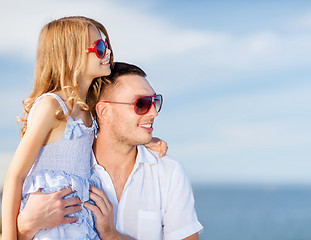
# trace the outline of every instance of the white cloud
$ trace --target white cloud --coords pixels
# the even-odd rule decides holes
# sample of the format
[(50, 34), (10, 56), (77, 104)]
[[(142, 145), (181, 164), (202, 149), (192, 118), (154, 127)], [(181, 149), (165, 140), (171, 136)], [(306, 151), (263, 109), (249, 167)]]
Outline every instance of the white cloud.
[(0, 53), (9, 52), (16, 50), (32, 59), (34, 58), (38, 35), (42, 26), (50, 20), (67, 15), (86, 15), (102, 22), (108, 29), (116, 55), (116, 59), (134, 62), (156, 61), (165, 61), (165, 58), (175, 56), (183, 61), (200, 61), (207, 66), (212, 66), (218, 68), (225, 68), (231, 71), (254, 71), (285, 67), (290, 65), (309, 64), (311, 51), (311, 34), (304, 32), (295, 34), (290, 32), (284, 34), (268, 31), (252, 32), (242, 35), (204, 30), (185, 29), (181, 26), (176, 26), (165, 20), (134, 6), (124, 6), (117, 2), (92, 0), (93, 1), (71, 1), (51, 0), (45, 1), (32, 0), (28, 1), (6, 1), (0, 12), (1, 29), (6, 35), (0, 39)]
[(277, 44), (278, 40), (276, 35), (271, 33), (259, 33), (248, 37), (247, 42), (250, 42), (245, 46), (247, 47), (249, 52), (254, 54), (255, 55), (261, 55), (274, 50), (278, 45)]
[(123, 59), (131, 58), (140, 61), (149, 60), (161, 56), (184, 53), (205, 44), (205, 37), (199, 32), (180, 29), (146, 13), (142, 12), (135, 8), (124, 8), (122, 5), (108, 1), (64, 1), (58, 0), (48, 1), (32, 0), (30, 1), (7, 1), (0, 11), (0, 19), (2, 31), (8, 34), (0, 39), (0, 52), (4, 53), (8, 53), (15, 50), (24, 55), (33, 58), (34, 56), (38, 37), (41, 27), (49, 21), (63, 16), (72, 15), (85, 15), (93, 18), (103, 23), (107, 28), (110, 35), (115, 52), (118, 58)]
[(17, 125), (16, 120), (16, 116), (22, 116), (23, 112), (22, 103), (23, 98), (26, 98), (29, 93), (21, 89), (14, 89), (14, 91), (8, 91), (5, 89), (1, 89), (0, 92), (0, 107), (1, 109), (5, 109), (5, 113), (0, 119), (0, 125), (8, 127), (9, 126), (13, 126)]
[(213, 46), (204, 48), (202, 56), (199, 55), (201, 61), (206, 60), (207, 65), (220, 68), (224, 68), (230, 71), (254, 72), (259, 71), (268, 71), (277, 69), (281, 69), (285, 67), (296, 67), (302, 64), (305, 65), (310, 64), (311, 61), (309, 57), (311, 53), (311, 34), (306, 33), (294, 34), (290, 33), (286, 34), (282, 34), (275, 32), (255, 32), (245, 35), (234, 35), (228, 36), (227, 40)]
[(251, 181), (289, 181), (304, 181), (311, 180), (310, 173), (304, 169), (311, 169), (311, 164), (309, 160), (311, 139), (311, 99), (309, 94), (311, 90), (311, 85), (307, 83), (296, 87), (271, 90), (267, 89), (251, 93), (232, 95), (224, 95), (220, 97), (207, 99), (206, 101), (195, 99), (194, 103), (182, 105), (182, 111), (175, 110), (177, 106), (173, 106), (165, 112), (165, 116), (160, 116), (161, 129), (158, 130), (157, 136), (164, 136), (170, 145), (169, 152), (180, 160), (189, 172), (190, 176), (196, 181), (204, 180), (237, 181), (247, 179)]
[(288, 27), (294, 30), (303, 30), (310, 31), (311, 29), (311, 12), (309, 12), (293, 19), (291, 19), (286, 23)]

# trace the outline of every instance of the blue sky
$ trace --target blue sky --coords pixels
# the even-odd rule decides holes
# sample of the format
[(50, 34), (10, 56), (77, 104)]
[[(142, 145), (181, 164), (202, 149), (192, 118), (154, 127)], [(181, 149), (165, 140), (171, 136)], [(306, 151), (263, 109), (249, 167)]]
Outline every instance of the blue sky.
[(307, 1), (220, 1), (174, 1), (156, 0), (112, 1), (100, 0), (82, 1), (38, 0), (2, 2), (1, 1), (0, 18), (2, 33), (0, 40), (0, 100), (3, 112), (0, 122), (0, 155), (2, 168), (5, 169), (19, 141), (19, 134), (15, 116), (22, 113), (21, 100), (29, 94), (32, 86), (33, 68), (38, 35), (42, 26), (50, 20), (69, 15), (84, 15), (102, 22), (108, 30), (117, 61), (125, 61), (139, 65), (147, 72), (148, 78), (156, 90), (164, 95), (164, 107), (156, 122), (155, 135), (165, 139), (169, 146), (169, 154), (175, 156), (185, 167), (192, 181), (210, 183), (218, 182), (257, 183), (273, 184), (282, 183), (311, 183), (310, 145), (311, 141), (311, 80), (311, 3)]

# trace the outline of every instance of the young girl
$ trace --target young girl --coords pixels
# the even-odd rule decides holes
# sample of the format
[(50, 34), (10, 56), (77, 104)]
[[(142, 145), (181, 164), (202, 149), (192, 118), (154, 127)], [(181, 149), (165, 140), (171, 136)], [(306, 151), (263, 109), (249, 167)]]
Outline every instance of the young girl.
[[(97, 125), (91, 114), (97, 101), (101, 83), (101, 77), (110, 74), (110, 67), (113, 62), (113, 56), (107, 32), (103, 25), (91, 19), (83, 17), (66, 17), (51, 22), (44, 26), (40, 34), (36, 59), (34, 87), (30, 97), (24, 100), (25, 119), (21, 119), (22, 125), (21, 129), (22, 139), (16, 151), (7, 174), (4, 188), (3, 201), (3, 239), (17, 239), (17, 228), (16, 223), (19, 210), (23, 209), (29, 194), (40, 190), (44, 192), (53, 192), (69, 186), (75, 191), (74, 196), (78, 196), (82, 202), (89, 201), (89, 184), (100, 186), (100, 179), (93, 174), (91, 179), (90, 161), (92, 150), (92, 145)], [(50, 229), (41, 230), (34, 239), (98, 239), (93, 218), (90, 211), (82, 206), (82, 211), (75, 214), (79, 219), (76, 223), (66, 224)]]

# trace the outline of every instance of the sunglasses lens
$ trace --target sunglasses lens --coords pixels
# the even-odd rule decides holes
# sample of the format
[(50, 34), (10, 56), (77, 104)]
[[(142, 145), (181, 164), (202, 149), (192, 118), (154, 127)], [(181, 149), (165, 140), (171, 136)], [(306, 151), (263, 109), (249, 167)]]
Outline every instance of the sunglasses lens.
[(162, 105), (162, 96), (161, 95), (157, 95), (154, 97), (154, 101), (155, 107), (158, 113), (159, 112), (160, 112)]
[(104, 58), (106, 50), (105, 42), (104, 44), (103, 40), (99, 40), (96, 44), (96, 51), (99, 58)]
[(152, 97), (148, 97), (149, 96), (145, 97), (142, 97), (137, 100), (136, 105), (136, 113), (140, 115), (142, 115), (148, 112), (151, 106), (152, 102)]

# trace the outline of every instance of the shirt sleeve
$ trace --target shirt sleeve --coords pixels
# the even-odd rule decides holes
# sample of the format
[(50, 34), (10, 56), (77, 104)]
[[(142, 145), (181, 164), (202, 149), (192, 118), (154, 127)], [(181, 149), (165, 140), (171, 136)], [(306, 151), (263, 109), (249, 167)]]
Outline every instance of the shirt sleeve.
[(203, 228), (201, 224), (199, 223), (194, 206), (194, 199), (192, 190), (190, 182), (182, 166), (177, 162), (174, 168), (169, 185), (168, 192), (168, 197), (165, 211), (163, 215), (163, 231), (165, 240), (173, 240), (182, 239), (201, 231)]

